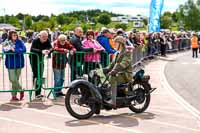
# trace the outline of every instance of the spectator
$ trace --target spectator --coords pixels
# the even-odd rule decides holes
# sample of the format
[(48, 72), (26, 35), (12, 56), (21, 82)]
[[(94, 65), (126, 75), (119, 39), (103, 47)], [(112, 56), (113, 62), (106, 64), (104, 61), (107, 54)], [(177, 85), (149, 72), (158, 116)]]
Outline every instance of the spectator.
[(29, 29), (26, 33), (27, 39), (28, 39), (28, 43), (31, 43), (33, 39), (33, 36), (34, 32), (30, 30)]
[(109, 42), (112, 48), (115, 49), (116, 49), (116, 46), (114, 42), (114, 38), (116, 33), (115, 32), (113, 29), (109, 29), (109, 31), (111, 34), (110, 39), (109, 37)]
[(160, 51), (159, 52), (160, 48), (160, 38), (158, 34), (159, 33), (155, 33), (153, 39), (153, 43), (155, 47), (155, 53), (153, 54), (158, 55)]
[(90, 31), (87, 31), (86, 35), (86, 39), (82, 42), (85, 49), (86, 48), (92, 48), (96, 49), (96, 51), (98, 52), (94, 53), (95, 52), (87, 54), (85, 56), (85, 62), (84, 71), (87, 75), (89, 72), (89, 71), (97, 67), (100, 62), (101, 57), (100, 52), (105, 50), (104, 49), (95, 39), (94, 41), (95, 36), (94, 32), (92, 30), (88, 30)]
[(97, 37), (97, 41), (104, 47), (105, 51), (109, 54), (115, 54), (116, 52), (116, 50), (112, 48), (110, 44), (109, 39), (112, 38), (112, 35), (108, 29), (104, 29), (102, 32), (102, 34)]
[(116, 35), (119, 36), (124, 36), (125, 32), (124, 34), (123, 28), (122, 30), (121, 28), (117, 30)]
[(84, 48), (82, 44), (83, 36), (83, 31), (81, 27), (77, 27), (75, 30), (75, 36), (74, 34), (70, 40), (71, 44), (75, 47), (77, 51), (91, 52), (95, 52), (95, 49), (91, 48)]
[(191, 39), (191, 45), (193, 53), (193, 57), (192, 55), (193, 59), (196, 55), (196, 58), (198, 58), (198, 38), (195, 33), (194, 35), (193, 33), (193, 37)]
[(53, 33), (52, 34), (52, 39), (53, 41), (57, 40), (60, 34), (61, 34), (59, 30), (57, 29), (59, 28), (55, 28), (55, 32)]
[(53, 61), (52, 61), (54, 76), (54, 94), (56, 97), (63, 96), (65, 95), (61, 92), (63, 84), (64, 83), (64, 79), (66, 64), (68, 60), (67, 57), (67, 53), (70, 53), (68, 54), (73, 55), (76, 51), (76, 49), (67, 41), (67, 37), (65, 35), (61, 34), (56, 41), (55, 41), (53, 45), (54, 51), (59, 52), (53, 54)]
[(200, 52), (200, 33), (198, 33), (198, 40), (199, 50), (199, 54)]
[(160, 46), (161, 56), (166, 56), (166, 42), (167, 44), (166, 40), (165, 35), (161, 34), (163, 35), (159, 34), (158, 35)]
[[(9, 34), (8, 39), (2, 44), (3, 52), (6, 53), (6, 58), (5, 63), (7, 70), (8, 68), (9, 79), (12, 85), (12, 90), (15, 92), (12, 92), (12, 97), (11, 101), (17, 101), (19, 100), (17, 97), (17, 92), (15, 91), (22, 90), (22, 86), (21, 86), (19, 82), (19, 78), (21, 74), (21, 70), (24, 66), (24, 58), (23, 53), (27, 52), (26, 51), (26, 48), (23, 42), (22, 41), (18, 39), (18, 36), (16, 31), (10, 31)], [(24, 96), (24, 92), (22, 91), (20, 92), (20, 101), (21, 99), (22, 100)]]
[(4, 29), (2, 36), (2, 41), (4, 42), (8, 37), (8, 30), (6, 29)]
[(132, 38), (132, 45), (133, 43), (134, 47), (138, 47), (140, 44), (140, 40), (137, 34), (138, 33), (133, 33)]
[[(46, 31), (42, 31), (39, 33), (39, 37), (34, 40), (33, 40), (30, 52), (34, 53), (29, 56), (30, 60), (30, 62), (33, 74), (33, 83), (37, 83), (36, 84), (35, 88), (37, 89), (35, 93), (36, 98), (41, 98), (44, 96), (42, 95), (41, 94), (41, 84), (37, 84), (39, 83), (37, 80), (38, 78), (41, 79), (43, 75), (44, 63), (44, 57), (43, 59), (44, 54), (47, 55), (49, 55), (52, 49), (52, 47), (49, 39), (48, 38), (48, 33)], [(39, 68), (35, 65), (39, 64)], [(38, 56), (34, 55), (37, 54)], [(39, 56), (39, 60), (38, 58)], [(38, 74), (39, 72), (39, 76)]]
[(128, 43), (129, 45), (133, 45), (134, 43), (133, 36), (133, 32), (129, 32), (128, 35)]
[[(114, 55), (117, 51), (113, 48), (112, 49), (111, 43), (112, 45), (112, 41), (108, 40), (113, 38), (113, 35), (110, 30), (109, 30), (105, 28), (104, 28), (99, 36), (97, 36), (97, 40), (105, 50), (110, 56), (110, 58), (111, 60), (109, 61), (112, 61), (114, 57)], [(101, 63), (103, 67), (106, 67), (108, 63), (105, 59), (107, 55), (103, 54), (101, 54), (101, 57), (104, 57), (101, 59)]]
[[(75, 33), (70, 40), (70, 43), (75, 47), (77, 51), (89, 52), (93, 52), (96, 53), (96, 49), (90, 48), (84, 48), (82, 44), (83, 39), (82, 35), (83, 37), (83, 31), (81, 27), (77, 27), (76, 29), (75, 27)], [(83, 69), (77, 66), (77, 62), (81, 63), (82, 64), (83, 64), (84, 58), (83, 56), (76, 54), (73, 57), (72, 55), (70, 60), (72, 61), (70, 63), (72, 68), (71, 69), (72, 73), (71, 71), (71, 80), (73, 80), (77, 78), (77, 77), (81, 75), (81, 70)]]
[(46, 30), (46, 31), (48, 34), (48, 38), (51, 43), (53, 41), (51, 37), (51, 31), (48, 27)]

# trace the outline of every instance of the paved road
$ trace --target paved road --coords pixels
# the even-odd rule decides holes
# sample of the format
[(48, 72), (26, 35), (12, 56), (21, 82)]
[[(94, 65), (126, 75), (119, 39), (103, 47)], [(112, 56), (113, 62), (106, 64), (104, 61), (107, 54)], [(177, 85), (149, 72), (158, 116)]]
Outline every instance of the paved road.
[(170, 62), (166, 65), (165, 72), (166, 77), (169, 83), (176, 92), (180, 95), (188, 102), (200, 111), (200, 69), (200, 58), (196, 59), (192, 58), (191, 56), (191, 52), (188, 52), (187, 54), (176, 59), (176, 61), (172, 62)]
[[(151, 75), (152, 86), (158, 88), (153, 94), (151, 100), (151, 104), (145, 113), (141, 114), (136, 114), (132, 112), (128, 109), (120, 109), (115, 111), (105, 112), (107, 111), (102, 111), (101, 115), (92, 117), (91, 119), (85, 120), (80, 121), (75, 119), (68, 114), (64, 106), (64, 98), (61, 98), (55, 101), (51, 99), (46, 99), (43, 101), (38, 101), (28, 102), (28, 98), (27, 94), (24, 100), (20, 102), (16, 103), (9, 102), (10, 97), (10, 93), (0, 93), (0, 133), (12, 133), (16, 132), (25, 133), (78, 133), (82, 132), (87, 133), (108, 133), (112, 132), (123, 133), (170, 133), (168, 132), (177, 133), (196, 133), (200, 132), (200, 122), (193, 116), (170, 95), (166, 88), (161, 75), (163, 72), (161, 68), (167, 63), (167, 61), (159, 60), (155, 60), (147, 64), (146, 73)], [(176, 55), (170, 55), (173, 57)]]

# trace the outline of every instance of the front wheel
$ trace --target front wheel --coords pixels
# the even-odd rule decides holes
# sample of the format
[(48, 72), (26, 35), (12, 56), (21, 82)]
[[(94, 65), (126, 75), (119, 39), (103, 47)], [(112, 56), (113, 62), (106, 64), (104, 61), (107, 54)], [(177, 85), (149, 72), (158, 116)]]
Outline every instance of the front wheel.
[(69, 114), (78, 119), (87, 119), (91, 117), (95, 112), (95, 107), (94, 96), (92, 96), (91, 90), (85, 85), (80, 84), (73, 88), (70, 88), (67, 93), (65, 97), (65, 104), (66, 108), (69, 113)]
[(149, 106), (151, 97), (149, 93), (150, 89), (151, 89), (149, 85), (148, 84), (148, 83), (139, 82), (135, 83), (135, 82), (131, 85), (131, 89), (133, 90), (131, 90), (136, 97), (131, 103), (131, 105), (129, 107), (130, 110), (136, 113), (141, 113), (145, 111), (148, 107)]

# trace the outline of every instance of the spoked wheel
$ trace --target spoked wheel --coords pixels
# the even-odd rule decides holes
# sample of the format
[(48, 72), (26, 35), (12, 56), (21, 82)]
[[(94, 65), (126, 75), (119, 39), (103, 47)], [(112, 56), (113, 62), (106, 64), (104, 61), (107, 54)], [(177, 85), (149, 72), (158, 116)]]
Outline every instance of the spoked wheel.
[(92, 96), (92, 94), (89, 88), (85, 85), (79, 84), (81, 85), (78, 85), (74, 88), (70, 88), (67, 93), (65, 97), (65, 105), (68, 112), (74, 117), (78, 119), (87, 119), (91, 117), (95, 112), (95, 107), (94, 96)]
[(149, 86), (138, 82), (139, 83), (133, 83), (131, 87), (132, 90), (134, 95), (137, 97), (132, 101), (130, 106), (129, 107), (130, 110), (136, 113), (141, 113), (145, 111), (148, 107), (149, 106), (151, 97), (149, 93), (150, 89)]

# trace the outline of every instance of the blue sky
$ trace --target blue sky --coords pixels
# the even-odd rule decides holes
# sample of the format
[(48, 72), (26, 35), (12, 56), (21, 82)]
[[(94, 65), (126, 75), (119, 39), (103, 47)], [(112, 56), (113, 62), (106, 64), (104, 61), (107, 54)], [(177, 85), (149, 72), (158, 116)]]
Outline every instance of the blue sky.
[[(0, 15), (4, 15), (4, 11), (3, 10), (5, 7), (5, 12), (10, 15), (13, 14), (18, 14), (19, 12), (26, 13), (33, 15), (38, 15), (40, 14), (49, 15), (52, 13), (57, 15), (58, 14), (64, 12), (92, 9), (100, 9), (114, 12), (115, 13), (119, 13), (127, 15), (134, 15), (141, 14), (147, 16), (149, 15), (149, 7), (151, 0), (40, 0), (40, 2), (37, 0), (0, 0)], [(182, 4), (187, 0), (165, 0), (165, 5), (163, 11), (174, 11), (178, 8), (180, 4)]]

